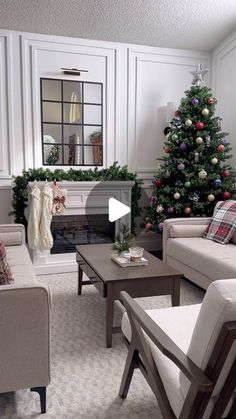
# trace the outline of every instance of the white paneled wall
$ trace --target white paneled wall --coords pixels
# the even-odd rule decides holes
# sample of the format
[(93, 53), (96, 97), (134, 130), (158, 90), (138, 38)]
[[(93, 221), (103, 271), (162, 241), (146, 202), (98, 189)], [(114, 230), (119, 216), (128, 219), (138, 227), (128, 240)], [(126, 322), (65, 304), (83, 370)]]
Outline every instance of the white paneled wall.
[(236, 169), (236, 120), (235, 116), (236, 114), (235, 110), (236, 96), (236, 76), (235, 78), (236, 70), (236, 31), (220, 45), (213, 53), (213, 65), (214, 69), (213, 78), (213, 90), (218, 102), (217, 109), (217, 113), (222, 119), (222, 129), (229, 133), (229, 139), (232, 149), (232, 156), (231, 163)]
[[(148, 182), (156, 170), (156, 159), (162, 156), (164, 138), (163, 130), (167, 123), (166, 110), (167, 101), (178, 104), (186, 89), (190, 87), (192, 77), (190, 73), (199, 62), (210, 69), (210, 55), (205, 53), (189, 51), (148, 47), (72, 38), (34, 34), (0, 30), (0, 134), (1, 138), (0, 161), (0, 200), (2, 195), (1, 185), (10, 183), (11, 176), (20, 174), (23, 169), (42, 166), (40, 96), (40, 77), (99, 82), (103, 83), (104, 111), (104, 168), (117, 160), (121, 165), (128, 164), (129, 169), (135, 171)], [(89, 73), (81, 73), (81, 77), (63, 76), (60, 67), (87, 69)], [(6, 208), (0, 209), (0, 217), (6, 218)]]
[(164, 137), (163, 131), (167, 124), (167, 102), (174, 102), (178, 106), (180, 100), (184, 95), (185, 90), (190, 87), (192, 80), (192, 76), (190, 72), (196, 69), (196, 63), (200, 63), (206, 68), (210, 68), (209, 55), (202, 53), (196, 53), (189, 51), (174, 50), (159, 48), (131, 47), (129, 50), (129, 92), (128, 115), (128, 133), (129, 167), (140, 175), (141, 178), (148, 179), (155, 173), (157, 167), (157, 163), (156, 159), (163, 155)]

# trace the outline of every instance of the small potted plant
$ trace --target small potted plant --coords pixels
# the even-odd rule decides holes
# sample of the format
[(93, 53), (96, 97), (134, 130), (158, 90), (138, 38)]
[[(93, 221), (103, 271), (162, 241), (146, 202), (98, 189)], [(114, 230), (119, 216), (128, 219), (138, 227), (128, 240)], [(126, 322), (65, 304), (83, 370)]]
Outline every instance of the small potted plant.
[(115, 241), (113, 245), (112, 246), (112, 250), (114, 250), (120, 255), (124, 254), (124, 253), (128, 252), (130, 247), (133, 246), (134, 242), (134, 238), (130, 231), (129, 227), (126, 225), (122, 224), (120, 228), (119, 232), (115, 237)]

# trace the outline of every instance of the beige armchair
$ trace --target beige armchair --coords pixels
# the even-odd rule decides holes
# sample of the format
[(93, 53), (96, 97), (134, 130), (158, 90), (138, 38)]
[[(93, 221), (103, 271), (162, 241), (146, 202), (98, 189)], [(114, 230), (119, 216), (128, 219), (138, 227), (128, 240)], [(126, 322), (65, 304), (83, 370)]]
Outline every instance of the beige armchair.
[(129, 350), (119, 393), (121, 398), (126, 398), (135, 366), (139, 367), (154, 393), (164, 418), (169, 419), (218, 419), (225, 418), (236, 419), (236, 401), (235, 397), (236, 381), (236, 283), (235, 279), (224, 280), (214, 281), (209, 287), (202, 304), (192, 305), (145, 311), (125, 292), (121, 292), (121, 299), (127, 311), (124, 315), (122, 321), (122, 331)]

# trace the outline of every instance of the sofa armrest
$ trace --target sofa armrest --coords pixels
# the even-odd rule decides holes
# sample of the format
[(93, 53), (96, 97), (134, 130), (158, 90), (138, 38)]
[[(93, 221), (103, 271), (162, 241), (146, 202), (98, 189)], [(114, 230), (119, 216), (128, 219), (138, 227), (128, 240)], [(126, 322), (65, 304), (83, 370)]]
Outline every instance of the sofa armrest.
[(0, 393), (31, 387), (45, 386), (49, 384), (50, 378), (50, 296), (47, 288), (38, 284), (27, 286), (16, 287), (11, 285), (1, 286), (0, 290), (0, 374), (1, 378), (0, 383)]
[(13, 224), (0, 224), (0, 240), (2, 240), (5, 246), (9, 246), (20, 245), (25, 244), (25, 229), (24, 225), (20, 224), (16, 224), (12, 223)]
[(163, 261), (166, 261), (166, 254), (165, 250), (167, 242), (167, 241), (170, 237), (170, 230), (173, 225), (189, 225), (187, 226), (194, 225), (192, 226), (201, 225), (208, 225), (210, 222), (212, 218), (210, 217), (194, 217), (186, 218), (182, 217), (184, 218), (174, 218), (168, 219), (164, 221), (163, 232), (163, 238), (162, 242), (163, 250)]

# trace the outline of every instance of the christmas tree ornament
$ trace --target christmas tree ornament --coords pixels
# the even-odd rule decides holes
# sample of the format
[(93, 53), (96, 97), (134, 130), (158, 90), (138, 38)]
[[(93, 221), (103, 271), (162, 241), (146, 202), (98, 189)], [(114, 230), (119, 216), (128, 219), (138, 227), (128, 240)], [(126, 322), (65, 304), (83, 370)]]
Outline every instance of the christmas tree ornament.
[(148, 222), (147, 224), (146, 222), (145, 228), (146, 230), (150, 230), (152, 228), (152, 224)]
[(211, 139), (210, 135), (207, 135), (205, 138), (205, 143), (207, 147), (209, 147), (211, 143)]
[(152, 204), (156, 204), (157, 200), (158, 200), (156, 196), (154, 195), (152, 195), (149, 199), (150, 203)]
[(231, 193), (227, 191), (223, 192), (223, 196), (222, 194), (224, 200), (230, 199), (231, 197)]
[(217, 151), (222, 152), (224, 152), (225, 148), (225, 147), (223, 144), (219, 144), (217, 148)]
[(171, 128), (172, 127), (168, 126), (164, 128), (164, 132), (163, 130), (165, 136), (166, 136), (171, 132)]
[(170, 147), (169, 146), (165, 146), (164, 148), (164, 152), (167, 153), (171, 152), (170, 151)]
[(218, 159), (215, 157), (214, 156), (211, 160), (211, 162), (214, 166), (215, 165), (218, 163)]
[(190, 181), (186, 181), (184, 184), (185, 188), (190, 188), (191, 186), (191, 182)]
[(164, 178), (168, 178), (167, 179), (170, 177), (170, 173), (168, 169), (167, 169), (165, 173), (164, 174)]
[(174, 213), (174, 208), (172, 207), (168, 207), (167, 209), (167, 213), (170, 215)]
[(156, 179), (155, 183), (156, 187), (160, 188), (158, 187), (160, 187), (162, 183), (160, 179)]
[(152, 178), (152, 182), (154, 185), (156, 181), (156, 177), (154, 175)]
[(194, 97), (191, 101), (192, 105), (194, 105), (194, 106), (199, 104), (199, 100), (198, 99)]
[(161, 221), (158, 225), (158, 228), (161, 233), (163, 230), (164, 223), (162, 222)]
[(215, 98), (211, 97), (209, 97), (207, 101), (209, 105), (213, 105), (215, 102)]
[(203, 142), (203, 138), (201, 137), (197, 137), (196, 140), (195, 140), (198, 145), (202, 144)]
[(222, 183), (221, 181), (222, 180), (218, 178), (216, 179), (215, 179), (213, 183), (215, 187), (220, 187)]
[(174, 113), (175, 116), (178, 117), (181, 115), (181, 112), (178, 108)]
[(185, 214), (190, 214), (192, 210), (190, 207), (186, 207), (184, 210)]
[(180, 195), (181, 196), (179, 192), (175, 192), (173, 196), (175, 200), (176, 198), (176, 200), (180, 199)]
[(226, 169), (221, 172), (221, 173), (224, 178), (226, 178), (230, 176), (230, 171)]
[(194, 163), (199, 163), (199, 154), (200, 153), (196, 152), (194, 154)]
[(163, 212), (164, 209), (162, 205), (158, 205), (156, 209), (156, 212), (159, 213)]
[(186, 119), (185, 124), (185, 126), (190, 127), (192, 125), (192, 121), (190, 119)]
[(227, 138), (223, 138), (220, 140), (222, 144), (227, 145), (229, 144), (229, 140)]
[(199, 198), (199, 195), (195, 192), (192, 197), (193, 202), (198, 202)]
[(209, 202), (213, 202), (215, 200), (215, 196), (213, 194), (209, 194), (207, 197), (207, 199)]
[(178, 169), (178, 170), (182, 171), (186, 168), (185, 167), (184, 163), (180, 162), (182, 163), (179, 163), (177, 167)]
[(208, 69), (203, 70), (202, 67), (203, 66), (199, 63), (198, 63), (195, 71), (191, 71), (190, 73), (194, 76), (192, 81), (192, 85), (199, 86), (201, 86), (206, 83), (204, 79), (204, 76), (207, 74), (208, 70)]
[(199, 121), (198, 120), (195, 124), (195, 128), (198, 130), (203, 130), (205, 126), (205, 124), (203, 122)]
[(167, 141), (170, 137), (171, 135), (171, 132), (167, 133), (165, 136)]
[(206, 108), (205, 107), (202, 111), (202, 115), (204, 116), (208, 116), (209, 114), (209, 110)]
[(177, 134), (173, 134), (171, 138), (172, 138), (173, 141), (176, 141), (178, 139), (178, 135)]
[(184, 143), (181, 143), (179, 147), (182, 151), (186, 151), (188, 147), (186, 143), (182, 142)]
[(203, 169), (198, 173), (198, 177), (201, 179), (205, 179), (207, 176), (207, 172)]

